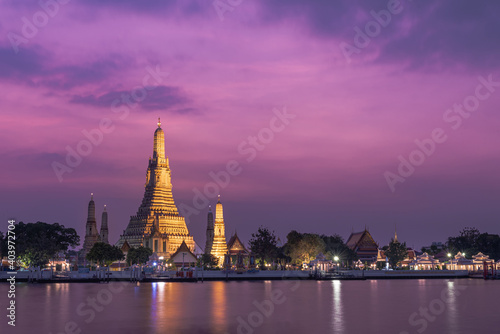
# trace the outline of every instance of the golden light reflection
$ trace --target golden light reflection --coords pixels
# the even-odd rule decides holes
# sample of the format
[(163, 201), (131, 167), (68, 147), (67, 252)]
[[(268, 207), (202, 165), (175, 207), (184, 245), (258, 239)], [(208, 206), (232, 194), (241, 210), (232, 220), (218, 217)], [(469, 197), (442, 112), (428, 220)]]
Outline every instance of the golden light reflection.
[(212, 303), (210, 308), (212, 311), (212, 316), (213, 324), (217, 332), (227, 332), (227, 310), (226, 287), (227, 283), (220, 281), (211, 283)]
[(345, 329), (343, 314), (343, 308), (341, 296), (342, 282), (339, 280), (332, 280), (333, 289), (332, 294), (333, 298), (333, 302), (332, 309), (333, 307), (332, 322), (332, 329), (334, 333), (344, 333)]

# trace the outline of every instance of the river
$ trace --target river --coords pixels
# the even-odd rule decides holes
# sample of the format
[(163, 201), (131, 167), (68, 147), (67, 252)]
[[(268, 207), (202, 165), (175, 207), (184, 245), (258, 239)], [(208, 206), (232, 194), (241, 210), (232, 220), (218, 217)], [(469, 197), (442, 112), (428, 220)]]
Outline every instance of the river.
[[(269, 281), (174, 283), (143, 283), (117, 282), (108, 284), (86, 283), (56, 284), (35, 284), (19, 283), (16, 287), (16, 327), (7, 326), (7, 317), (2, 315), (1, 333), (109, 333), (114, 334), (137, 333), (242, 333), (246, 334), (257, 333), (437, 333), (500, 333), (500, 281), (486, 281), (479, 279), (442, 279), (414, 280), (318, 281)], [(3, 282), (0, 286), (1, 308), (6, 315), (8, 285)]]

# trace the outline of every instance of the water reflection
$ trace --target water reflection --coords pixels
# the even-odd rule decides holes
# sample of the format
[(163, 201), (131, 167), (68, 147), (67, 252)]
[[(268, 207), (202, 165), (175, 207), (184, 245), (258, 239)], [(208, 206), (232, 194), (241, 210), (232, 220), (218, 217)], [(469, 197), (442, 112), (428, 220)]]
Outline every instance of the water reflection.
[(211, 298), (212, 302), (210, 307), (212, 314), (213, 332), (218, 333), (227, 331), (227, 308), (226, 291), (226, 287), (227, 283), (219, 281), (211, 283)]
[(458, 292), (456, 284), (454, 281), (448, 281), (446, 288), (442, 292), (440, 297), (443, 301), (445, 303), (447, 319), (447, 327), (451, 330), (449, 331), (454, 333), (458, 332), (458, 318), (457, 299), (457, 295), (461, 292)]
[(339, 280), (333, 280), (332, 283), (333, 289), (332, 293), (333, 301), (332, 327), (333, 333), (344, 333), (345, 329), (343, 310), (341, 290), (342, 288), (342, 282)]

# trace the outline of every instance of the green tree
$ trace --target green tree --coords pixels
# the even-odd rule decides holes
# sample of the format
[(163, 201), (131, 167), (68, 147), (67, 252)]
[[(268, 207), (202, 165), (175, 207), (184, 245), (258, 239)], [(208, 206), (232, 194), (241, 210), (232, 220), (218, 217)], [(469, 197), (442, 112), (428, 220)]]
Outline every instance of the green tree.
[(7, 249), (7, 236), (4, 237), (3, 233), (0, 230), (0, 262), (2, 258), (2, 257), (7, 255), (8, 254)]
[(152, 249), (141, 246), (137, 248), (132, 248), (128, 251), (126, 260), (128, 265), (139, 264), (145, 264), (149, 259), (149, 258), (153, 253)]
[(319, 235), (315, 234), (306, 233), (302, 234), (295, 231), (291, 231), (287, 236), (287, 242), (285, 246), (285, 254), (291, 258), (293, 262), (300, 265), (303, 262), (309, 262), (313, 259), (320, 253), (325, 253), (325, 244)]
[(480, 232), (475, 228), (471, 227), (467, 227), (461, 231), (459, 236), (455, 237), (449, 237), (447, 244), (448, 248), (452, 253), (456, 253), (461, 252), (466, 254), (469, 258), (473, 255), (480, 251), (478, 248), (478, 240), (480, 236)]
[(218, 258), (211, 254), (203, 254), (199, 259), (199, 264), (205, 268), (213, 268), (217, 267), (218, 263)]
[(495, 234), (482, 233), (484, 234), (480, 234), (476, 241), (476, 248), (481, 252), (489, 256), (493, 259), (498, 260), (500, 259), (500, 236)]
[(42, 222), (24, 224), (22, 221), (15, 225), (17, 258), (26, 266), (39, 266), (43, 267), (60, 252), (66, 252), (69, 247), (74, 247), (79, 245), (80, 238), (73, 228), (66, 228), (58, 223), (50, 224)]
[(391, 241), (388, 247), (386, 251), (385, 249), (385, 254), (387, 257), (389, 261), (389, 265), (394, 269), (396, 269), (399, 263), (404, 260), (407, 256), (407, 250), (406, 243), (401, 243), (398, 241), (394, 241), (394, 239), (391, 239)]
[(108, 243), (96, 242), (86, 256), (87, 260), (98, 264), (102, 266), (108, 266), (115, 261), (123, 260), (124, 256), (123, 252), (118, 247), (107, 244)]
[(345, 244), (343, 238), (337, 234), (331, 236), (321, 235), (321, 239), (324, 241), (326, 254), (328, 254), (329, 258), (332, 259), (337, 255), (341, 261), (347, 263), (352, 263), (358, 259), (357, 254)]
[(277, 256), (277, 239), (273, 230), (272, 232), (267, 228), (262, 226), (258, 229), (257, 233), (253, 233), (249, 243), (250, 243), (250, 248), (252, 252), (256, 258), (260, 259), (260, 264), (262, 269), (264, 268), (264, 264), (265, 260), (269, 261), (273, 259)]

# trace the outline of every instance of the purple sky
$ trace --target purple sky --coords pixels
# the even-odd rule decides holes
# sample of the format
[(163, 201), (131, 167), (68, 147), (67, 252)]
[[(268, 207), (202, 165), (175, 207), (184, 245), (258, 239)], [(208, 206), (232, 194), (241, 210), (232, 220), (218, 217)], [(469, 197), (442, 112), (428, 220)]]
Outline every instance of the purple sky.
[[(108, 205), (110, 241), (115, 243), (142, 200), (148, 158), (152, 153), (157, 117), (162, 119), (177, 205), (193, 206), (194, 187), (201, 190), (211, 180), (209, 173), (224, 170), (228, 162), (236, 159), (244, 170), (220, 191), (224, 205), (227, 235), (236, 230), (245, 242), (261, 223), (275, 230), (283, 241), (290, 230), (348, 236), (352, 230), (359, 231), (366, 225), (381, 246), (390, 241), (397, 223), (398, 238), (417, 248), (456, 234), (465, 226), (475, 226), (483, 232), (500, 233), (500, 144), (500, 84), (483, 85), (485, 81), (500, 82), (500, 4), (493, 1), (387, 1), (252, 0), (208, 1), (76, 1), (48, 5), (45, 15), (37, 1), (2, 1), (0, 5), (0, 124), (1, 218), (5, 232), (8, 220), (57, 222), (76, 229), (83, 239), (88, 199), (93, 191), (99, 223), (103, 205)], [(66, 164), (67, 147), (74, 149), (86, 138), (82, 131), (96, 130), (103, 119), (110, 119), (113, 127), (81, 162), (58, 180), (52, 164)], [(266, 140), (276, 110), (296, 116), (280, 128), (249, 163), (249, 137), (259, 135)], [(199, 245), (205, 245), (206, 208), (189, 217), (188, 227)], [(386, 172), (397, 177), (400, 156), (417, 164), (412, 174), (389, 186)], [(414, 141), (431, 139), (434, 130), (441, 132), (432, 154), (423, 158)], [(137, 98), (128, 108), (120, 99), (131, 94)], [(454, 110), (454, 105), (463, 104), (472, 112)], [(371, 13), (383, 11), (378, 24)], [(360, 30), (367, 35), (355, 38)], [(163, 74), (152, 76), (156, 68)]]

